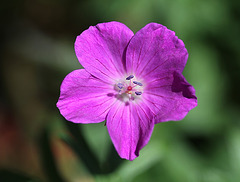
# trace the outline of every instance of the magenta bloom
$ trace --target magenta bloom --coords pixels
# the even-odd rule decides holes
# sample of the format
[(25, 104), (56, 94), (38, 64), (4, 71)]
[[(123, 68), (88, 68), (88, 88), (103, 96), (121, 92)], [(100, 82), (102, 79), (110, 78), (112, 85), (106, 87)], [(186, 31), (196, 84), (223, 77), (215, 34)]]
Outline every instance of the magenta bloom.
[(155, 124), (166, 121), (183, 119), (190, 110), (197, 106), (197, 99), (194, 88), (186, 81), (182, 74), (184, 68), (188, 58), (188, 54), (183, 42), (176, 36), (174, 32), (168, 29), (164, 26), (156, 23), (150, 23), (140, 30), (134, 35), (132, 31), (122, 23), (116, 22), (110, 22), (92, 26), (77, 37), (75, 44), (75, 52), (80, 63), (85, 69), (76, 70), (67, 75), (61, 86), (61, 91), (57, 106), (64, 117), (68, 120), (75, 123), (98, 123), (106, 120), (106, 124), (109, 134), (116, 149), (120, 157), (130, 160), (134, 160), (139, 155), (139, 151), (147, 144), (150, 138)]

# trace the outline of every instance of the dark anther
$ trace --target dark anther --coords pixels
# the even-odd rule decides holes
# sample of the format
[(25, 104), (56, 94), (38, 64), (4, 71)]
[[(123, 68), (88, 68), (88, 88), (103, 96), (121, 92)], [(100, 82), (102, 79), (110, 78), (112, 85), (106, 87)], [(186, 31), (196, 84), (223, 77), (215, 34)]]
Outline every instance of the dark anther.
[(143, 92), (136, 91), (135, 94), (137, 95), (141, 95), (142, 93)]
[(118, 83), (117, 85), (119, 89), (122, 89), (124, 85), (122, 83)]
[(135, 77), (132, 75), (131, 75), (127, 77), (126, 80), (129, 80)]
[(135, 81), (132, 82), (135, 84), (141, 86), (143, 86), (142, 83)]

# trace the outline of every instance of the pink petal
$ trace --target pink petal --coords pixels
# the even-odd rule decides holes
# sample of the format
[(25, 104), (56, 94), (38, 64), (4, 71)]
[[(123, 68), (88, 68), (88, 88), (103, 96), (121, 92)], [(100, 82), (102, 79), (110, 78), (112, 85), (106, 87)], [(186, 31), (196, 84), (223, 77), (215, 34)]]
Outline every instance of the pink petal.
[(101, 23), (95, 26), (92, 26), (77, 37), (75, 44), (75, 51), (78, 59), (81, 65), (90, 73), (100, 79), (107, 81), (111, 81), (115, 78), (120, 78), (124, 75), (125, 71), (125, 58), (123, 58), (124, 51), (126, 47), (133, 35), (133, 33), (128, 27), (121, 23), (117, 22), (111, 22), (107, 23)]
[(193, 87), (186, 81), (182, 74), (175, 72), (168, 72), (170, 73), (160, 74), (156, 79), (149, 82), (145, 89), (143, 96), (144, 101), (155, 115), (155, 123), (172, 120), (180, 120), (184, 118), (190, 110), (197, 106), (197, 98), (195, 95), (195, 91)]
[(57, 103), (57, 107), (58, 107), (61, 113), (66, 119), (75, 123), (95, 123), (99, 122), (104, 121), (107, 114), (110, 108), (116, 100), (113, 96), (113, 86), (106, 83), (96, 78), (91, 75), (83, 69), (79, 69), (81, 70), (76, 70), (67, 75), (62, 83), (60, 91), (60, 97)]
[(187, 61), (188, 55), (186, 48), (184, 47), (184, 43), (176, 36), (174, 32), (168, 29), (164, 26), (156, 23), (150, 23), (136, 33), (131, 40), (127, 49), (126, 56), (126, 64), (128, 73), (134, 73), (137, 77), (142, 79), (147, 77), (148, 79), (152, 78), (160, 72), (171, 70), (176, 70), (174, 71), (182, 72)]
[(109, 112), (107, 118), (107, 126), (109, 134), (116, 149), (121, 158), (124, 158), (128, 160), (133, 160), (139, 155), (139, 151), (147, 144), (151, 136), (153, 130), (154, 124), (152, 115), (149, 109), (144, 105), (133, 105), (132, 103), (128, 104), (119, 101), (119, 102), (114, 105)]

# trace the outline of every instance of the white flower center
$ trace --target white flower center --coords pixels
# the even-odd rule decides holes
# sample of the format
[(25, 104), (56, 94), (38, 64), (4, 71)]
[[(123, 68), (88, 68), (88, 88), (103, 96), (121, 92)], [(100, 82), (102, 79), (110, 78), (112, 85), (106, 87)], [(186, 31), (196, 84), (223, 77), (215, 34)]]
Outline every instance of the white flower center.
[(114, 89), (118, 92), (117, 94), (117, 98), (122, 101), (125, 102), (131, 101), (135, 101), (141, 98), (141, 96), (143, 93), (143, 84), (136, 79), (133, 75), (131, 75), (126, 78), (127, 79), (122, 80), (115, 84), (115, 88)]

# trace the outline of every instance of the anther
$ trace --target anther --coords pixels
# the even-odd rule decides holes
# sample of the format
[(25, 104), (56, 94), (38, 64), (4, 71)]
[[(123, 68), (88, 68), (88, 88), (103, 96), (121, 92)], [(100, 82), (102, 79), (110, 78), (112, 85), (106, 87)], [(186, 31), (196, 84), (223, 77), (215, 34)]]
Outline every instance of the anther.
[(136, 91), (135, 94), (138, 95), (142, 95), (142, 92)]
[(126, 80), (130, 80), (135, 77), (132, 75), (128, 76), (126, 79)]
[(135, 81), (132, 82), (135, 84), (141, 86), (143, 86), (143, 84), (139, 82)]
[(124, 85), (122, 83), (118, 83), (117, 86), (119, 89), (122, 89)]

